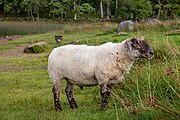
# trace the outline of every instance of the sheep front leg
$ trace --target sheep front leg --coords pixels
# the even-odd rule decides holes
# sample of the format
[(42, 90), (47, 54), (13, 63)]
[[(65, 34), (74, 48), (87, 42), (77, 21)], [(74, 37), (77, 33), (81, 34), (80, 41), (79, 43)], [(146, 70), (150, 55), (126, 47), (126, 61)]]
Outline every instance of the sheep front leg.
[(60, 84), (59, 83), (54, 85), (53, 86), (53, 87), (52, 91), (54, 95), (54, 103), (56, 111), (62, 111), (62, 109), (60, 103), (60, 99), (59, 101), (60, 97)]
[(67, 83), (65, 91), (69, 102), (70, 106), (71, 109), (78, 108), (75, 100), (74, 99), (74, 85), (68, 82)]
[(101, 84), (100, 87), (101, 101), (101, 109), (103, 109), (107, 107), (108, 105), (108, 97), (110, 96), (111, 90), (111, 86), (106, 84)]

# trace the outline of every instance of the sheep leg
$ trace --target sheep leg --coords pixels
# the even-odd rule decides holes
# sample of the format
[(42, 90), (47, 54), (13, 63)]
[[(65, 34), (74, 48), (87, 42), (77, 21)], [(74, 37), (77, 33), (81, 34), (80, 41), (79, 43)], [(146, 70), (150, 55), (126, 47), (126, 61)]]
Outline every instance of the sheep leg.
[(69, 102), (70, 106), (71, 109), (78, 108), (76, 102), (74, 98), (74, 85), (68, 82), (67, 83), (65, 91)]
[(107, 107), (108, 105), (108, 97), (110, 96), (111, 90), (111, 85), (103, 84), (101, 85), (100, 86), (101, 101), (101, 109), (103, 109)]
[(54, 103), (56, 111), (62, 111), (62, 109), (60, 103), (60, 82), (57, 82), (57, 83), (53, 85), (53, 87), (52, 91), (54, 95)]

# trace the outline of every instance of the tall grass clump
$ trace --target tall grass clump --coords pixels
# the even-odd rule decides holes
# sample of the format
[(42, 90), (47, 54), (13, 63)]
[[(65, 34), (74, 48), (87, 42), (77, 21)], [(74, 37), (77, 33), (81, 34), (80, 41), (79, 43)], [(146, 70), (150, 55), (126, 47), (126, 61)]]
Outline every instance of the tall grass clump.
[(176, 119), (180, 119), (180, 114), (179, 110), (180, 106), (180, 83), (179, 85), (180, 75), (179, 76), (180, 70), (179, 68), (180, 64), (180, 47), (176, 45), (176, 44), (173, 40), (168, 38), (164, 36), (165, 40), (160, 41), (151, 41), (151, 45), (153, 49), (155, 54), (153, 59), (148, 61), (144, 60), (140, 60), (136, 62), (130, 73), (126, 78), (126, 80), (121, 87), (117, 86), (114, 91), (112, 95), (115, 100), (114, 106), (117, 111), (125, 111), (123, 115), (121, 113), (120, 117), (127, 116), (127, 114), (130, 114), (132, 119), (170, 119), (168, 118)]
[(47, 33), (45, 32), (56, 31), (61, 30), (63, 29), (63, 25), (62, 24), (54, 23), (47, 23), (31, 22), (8, 22), (10, 21), (6, 22), (2, 21), (1, 23), (0, 21), (0, 36), (18, 35), (23, 35), (34, 34)]
[(180, 25), (180, 23), (176, 22), (178, 21), (174, 21), (168, 20), (170, 21), (161, 21), (161, 23), (147, 23), (149, 22), (143, 23), (135, 23), (135, 31), (139, 32), (142, 31), (151, 32), (155, 30), (155, 31), (159, 33), (160, 32), (166, 32), (171, 30), (175, 30), (179, 29)]
[(79, 31), (77, 32), (81, 31), (86, 32), (88, 30), (102, 31), (112, 29), (117, 26), (115, 25), (117, 24), (109, 23), (102, 23), (96, 22), (98, 23), (90, 23), (92, 24), (88, 23), (84, 23), (78, 24), (79, 23), (67, 25), (64, 29), (65, 33), (72, 32), (74, 32)]
[(171, 61), (171, 59), (180, 59), (180, 53), (179, 48), (174, 41), (167, 40), (162, 42), (158, 41), (154, 42), (157, 44), (153, 45), (153, 46), (155, 54), (154, 59), (157, 60), (167, 61)]

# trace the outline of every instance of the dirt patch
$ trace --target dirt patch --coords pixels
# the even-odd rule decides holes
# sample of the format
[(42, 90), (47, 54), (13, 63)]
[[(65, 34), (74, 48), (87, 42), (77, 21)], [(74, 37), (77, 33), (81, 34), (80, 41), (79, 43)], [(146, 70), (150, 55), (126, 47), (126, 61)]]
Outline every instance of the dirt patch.
[(4, 64), (0, 64), (0, 69), (1, 67), (0, 72), (17, 72), (22, 70), (23, 69), (17, 66), (15, 66)]
[(16, 46), (14, 49), (7, 50), (0, 53), (0, 57), (3, 56), (4, 58), (8, 58), (6, 57), (11, 58), (21, 58), (19, 57), (26, 59), (32, 59), (42, 57), (46, 56), (45, 55), (45, 53), (36, 53), (38, 54), (30, 53), (24, 53), (24, 49), (27, 45), (28, 44), (24, 44)]
[(15, 40), (24, 36), (20, 35), (15, 35), (13, 36), (6, 36), (0, 37), (0, 45), (2, 45), (8, 42), (9, 41)]
[(23, 54), (23, 50), (25, 46), (26, 45), (19, 45), (17, 46), (13, 49), (7, 50), (2, 52), (1, 55), (1, 56), (13, 58), (11, 57), (19, 57), (23, 55), (24, 53)]

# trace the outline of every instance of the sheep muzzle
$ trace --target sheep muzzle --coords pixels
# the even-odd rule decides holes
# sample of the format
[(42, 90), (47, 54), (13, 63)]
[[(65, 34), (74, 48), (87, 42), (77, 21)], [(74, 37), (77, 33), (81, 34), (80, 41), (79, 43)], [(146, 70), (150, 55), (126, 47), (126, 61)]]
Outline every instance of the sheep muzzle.
[(142, 40), (142, 38), (138, 41), (138, 45), (141, 46), (139, 48), (139, 52), (140, 50), (141, 56), (142, 58), (151, 59), (153, 57), (154, 53), (153, 49), (152, 49), (148, 43), (146, 42), (144, 38)]
[(131, 49), (135, 51), (139, 51), (140, 54), (139, 57), (147, 59), (151, 59), (153, 57), (154, 53), (153, 49), (152, 49), (148, 43), (147, 43), (143, 37), (139, 38), (134, 38), (130, 39), (131, 45)]

